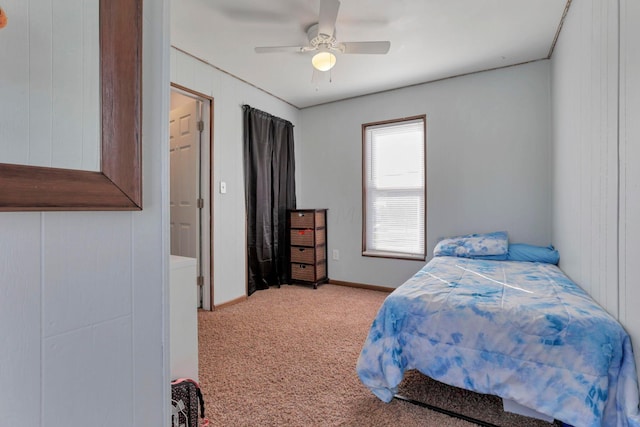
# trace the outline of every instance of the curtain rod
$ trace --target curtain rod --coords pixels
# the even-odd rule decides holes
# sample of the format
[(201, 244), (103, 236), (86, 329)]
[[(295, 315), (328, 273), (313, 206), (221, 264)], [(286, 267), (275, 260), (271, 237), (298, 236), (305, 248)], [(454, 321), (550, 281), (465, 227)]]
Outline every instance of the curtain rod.
[(242, 104), (241, 108), (242, 107), (243, 111), (252, 110), (259, 113), (267, 116), (273, 119), (273, 120), (277, 120), (285, 123), (286, 124), (293, 126), (291, 127), (296, 127), (293, 123), (288, 120), (273, 115), (260, 109), (254, 108), (247, 104)]

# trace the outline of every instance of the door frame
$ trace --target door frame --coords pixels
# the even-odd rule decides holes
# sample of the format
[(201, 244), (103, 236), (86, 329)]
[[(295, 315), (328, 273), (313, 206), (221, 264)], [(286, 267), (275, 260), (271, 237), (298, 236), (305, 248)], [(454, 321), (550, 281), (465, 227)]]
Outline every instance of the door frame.
[[(209, 194), (206, 195), (209, 202), (209, 280), (209, 305), (208, 310), (213, 312), (214, 308), (214, 246), (213, 242), (214, 232), (213, 188), (214, 178), (213, 174), (214, 156), (213, 132), (214, 128), (214, 98), (212, 97), (173, 82), (170, 82), (170, 90), (175, 89), (198, 99), (209, 106), (209, 115), (208, 119), (209, 123), (209, 157), (208, 162), (209, 184)], [(204, 299), (202, 302), (202, 308), (206, 310)], [(201, 166), (203, 159), (199, 159)], [(200, 239), (206, 236), (201, 235)]]

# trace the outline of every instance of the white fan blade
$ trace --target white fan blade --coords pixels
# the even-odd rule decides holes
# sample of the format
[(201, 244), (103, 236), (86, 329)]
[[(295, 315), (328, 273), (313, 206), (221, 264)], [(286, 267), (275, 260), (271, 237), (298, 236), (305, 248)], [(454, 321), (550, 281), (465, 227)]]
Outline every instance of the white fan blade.
[(319, 13), (318, 30), (318, 34), (324, 34), (330, 37), (334, 35), (335, 30), (335, 26), (340, 5), (339, 0), (321, 0)]
[(390, 41), (370, 41), (368, 42), (345, 42), (339, 44), (339, 49), (345, 54), (385, 54), (389, 52), (390, 46)]
[(267, 53), (288, 52), (301, 52), (305, 51), (305, 47), (299, 46), (272, 46), (268, 47), (255, 47), (255, 53)]

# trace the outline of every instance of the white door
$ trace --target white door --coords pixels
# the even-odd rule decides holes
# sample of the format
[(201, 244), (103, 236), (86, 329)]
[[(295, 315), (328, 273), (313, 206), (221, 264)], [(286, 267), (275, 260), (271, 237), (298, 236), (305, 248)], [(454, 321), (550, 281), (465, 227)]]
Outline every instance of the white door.
[(171, 254), (194, 258), (198, 258), (198, 209), (197, 205), (198, 193), (198, 166), (199, 136), (197, 124), (197, 103), (194, 101), (170, 111), (170, 216), (171, 238)]

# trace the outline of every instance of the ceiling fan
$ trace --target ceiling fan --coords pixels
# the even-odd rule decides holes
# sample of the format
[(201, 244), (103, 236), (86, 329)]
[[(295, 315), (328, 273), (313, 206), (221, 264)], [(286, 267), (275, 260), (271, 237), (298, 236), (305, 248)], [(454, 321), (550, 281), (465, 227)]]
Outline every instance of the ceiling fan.
[(340, 0), (321, 0), (320, 5), (318, 23), (311, 25), (307, 31), (309, 43), (305, 46), (281, 46), (255, 47), (255, 53), (294, 52), (317, 52), (312, 59), (313, 67), (319, 71), (328, 71), (336, 64), (336, 54), (386, 54), (390, 48), (390, 41), (341, 42), (337, 40), (335, 26), (340, 5)]

